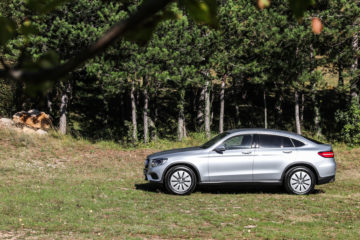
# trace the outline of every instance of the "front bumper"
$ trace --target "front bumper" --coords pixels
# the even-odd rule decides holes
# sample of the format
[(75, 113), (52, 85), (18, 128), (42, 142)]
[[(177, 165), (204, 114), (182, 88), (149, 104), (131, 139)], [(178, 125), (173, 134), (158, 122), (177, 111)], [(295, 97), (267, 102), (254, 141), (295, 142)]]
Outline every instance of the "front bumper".
[(146, 168), (144, 168), (143, 173), (144, 171), (145, 180), (148, 180), (147, 175), (148, 169)]
[(159, 171), (158, 167), (155, 168), (146, 168), (143, 170), (144, 174), (144, 176), (145, 180), (153, 182), (161, 182), (161, 175), (162, 177), (161, 173), (163, 172)]

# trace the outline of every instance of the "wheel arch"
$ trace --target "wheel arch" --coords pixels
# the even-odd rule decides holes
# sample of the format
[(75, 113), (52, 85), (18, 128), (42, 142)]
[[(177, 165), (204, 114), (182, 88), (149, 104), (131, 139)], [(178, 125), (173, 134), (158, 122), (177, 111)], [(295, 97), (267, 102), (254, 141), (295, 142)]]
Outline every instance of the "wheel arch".
[(190, 168), (195, 173), (196, 177), (196, 183), (199, 183), (201, 181), (200, 176), (200, 174), (198, 170), (193, 164), (185, 162), (176, 162), (172, 164), (166, 167), (166, 168), (163, 172), (161, 179), (162, 184), (164, 181), (164, 179), (167, 173), (172, 167), (179, 166), (185, 166)]
[(315, 167), (311, 164), (302, 162), (297, 162), (299, 163), (294, 163), (286, 167), (282, 174), (281, 181), (283, 183), (284, 183), (286, 174), (291, 168), (296, 167), (306, 167), (310, 169), (315, 175), (316, 179), (315, 180), (315, 184), (317, 184), (319, 179), (319, 174)]

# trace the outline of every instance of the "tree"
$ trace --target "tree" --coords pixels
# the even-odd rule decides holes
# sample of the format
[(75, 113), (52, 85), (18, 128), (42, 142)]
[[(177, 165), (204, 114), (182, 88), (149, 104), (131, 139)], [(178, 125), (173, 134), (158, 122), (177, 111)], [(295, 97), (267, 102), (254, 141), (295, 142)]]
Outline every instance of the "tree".
[[(297, 69), (296, 78), (288, 78), (293, 72), (284, 70), (304, 65), (307, 60), (302, 54), (299, 61), (288, 63), (296, 46), (305, 51), (305, 44), (297, 44), (298, 38), (302, 40), (306, 39), (300, 34), (306, 24), (299, 24), (292, 16), (287, 5), (279, 1), (273, 1), (273, 7), (259, 12), (251, 1), (222, 1), (219, 6), (219, 32), (202, 25), (197, 25), (193, 22), (217, 26), (214, 9), (217, 9), (213, 1), (183, 1), (165, 6), (165, 1), (156, 1), (162, 10), (157, 12), (153, 6), (145, 10), (146, 4), (109, 1), (105, 3), (99, 0), (94, 2), (82, 1), (67, 3), (50, 14), (39, 14), (27, 9), (18, 12), (10, 5), (3, 8), (13, 8), (5, 14), (4, 23), (21, 33), (18, 27), (14, 27), (9, 17), (29, 28), (29, 34), (20, 34), (4, 40), (3, 56), (8, 60), (0, 75), (10, 77), (16, 77), (19, 91), (24, 88), (20, 85), (40, 87), (48, 84), (54, 86), (52, 91), (43, 94), (45, 108), (50, 101), (52, 110), (58, 112), (56, 119), (65, 117), (73, 130), (100, 138), (123, 139), (125, 130), (130, 130), (129, 139), (136, 141), (139, 133), (147, 143), (154, 128), (156, 133), (167, 134), (176, 129), (173, 121), (177, 121), (178, 137), (182, 140), (188, 130), (192, 131), (196, 128), (191, 123), (190, 118), (195, 119), (193, 112), (201, 112), (206, 134), (210, 137), (211, 121), (219, 115), (219, 130), (223, 132), (224, 126), (228, 127), (251, 126), (259, 125), (256, 111), (264, 106), (264, 113), (270, 126), (276, 125), (272, 119), (272, 104), (274, 92), (285, 98), (290, 85), (304, 74), (302, 69)], [(102, 39), (94, 45), (79, 55), (78, 46), (90, 46), (97, 38)], [(244, 105), (255, 105), (255, 112), (245, 116)], [(58, 83), (47, 82), (48, 76), (56, 78), (66, 76)], [(128, 41), (114, 41), (120, 36), (140, 44), (140, 46)], [(99, 55), (78, 68), (78, 64), (97, 54)], [(202, 88), (204, 100), (199, 107), (195, 107), (202, 95)], [(21, 55), (26, 64), (16, 66)], [(26, 51), (23, 50), (22, 39), (27, 39)], [(236, 124), (232, 125), (234, 109), (236, 109)], [(257, 102), (259, 93), (266, 104)], [(40, 29), (38, 34), (30, 31), (31, 27)], [(41, 76), (31, 84), (31, 79), (35, 76)], [(142, 118), (137, 119), (137, 112), (142, 112)], [(49, 6), (39, 6), (47, 12)], [(109, 32), (105, 31), (112, 25), (116, 25)], [(60, 53), (58, 57), (50, 48)], [(61, 75), (75, 68), (70, 74)], [(69, 88), (63, 87), (68, 83), (72, 83)], [(275, 85), (284, 90), (273, 89)], [(11, 32), (1, 36), (11, 36)], [(71, 95), (65, 89), (71, 89)], [(182, 16), (186, 12), (189, 17)]]

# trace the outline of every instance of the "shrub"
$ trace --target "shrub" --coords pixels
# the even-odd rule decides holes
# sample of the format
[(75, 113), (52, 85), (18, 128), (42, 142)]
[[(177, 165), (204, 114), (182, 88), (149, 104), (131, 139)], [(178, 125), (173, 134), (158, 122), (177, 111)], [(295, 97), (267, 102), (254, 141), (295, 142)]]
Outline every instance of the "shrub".
[(352, 101), (351, 105), (350, 106), (347, 110), (343, 111), (338, 110), (336, 113), (336, 119), (342, 126), (340, 134), (340, 140), (353, 145), (359, 145), (360, 143), (360, 104), (356, 101)]

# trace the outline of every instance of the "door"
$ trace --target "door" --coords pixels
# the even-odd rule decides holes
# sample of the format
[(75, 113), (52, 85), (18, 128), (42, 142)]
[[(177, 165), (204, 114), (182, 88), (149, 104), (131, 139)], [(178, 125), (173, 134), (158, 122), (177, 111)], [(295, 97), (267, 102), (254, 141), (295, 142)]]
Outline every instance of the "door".
[(253, 135), (236, 135), (238, 136), (231, 137), (223, 142), (222, 146), (223, 144), (225, 150), (220, 152), (213, 151), (209, 153), (209, 170), (210, 182), (252, 182), (252, 172), (254, 153), (254, 148), (252, 148), (253, 139)]
[(272, 182), (279, 181), (285, 168), (290, 161), (294, 161), (296, 157), (296, 152), (292, 142), (288, 137), (274, 135), (264, 134), (255, 135), (256, 148), (254, 156), (253, 177), (254, 182), (261, 181), (267, 181)]

